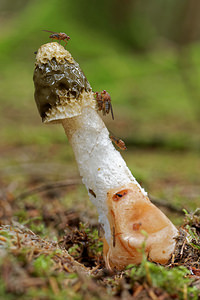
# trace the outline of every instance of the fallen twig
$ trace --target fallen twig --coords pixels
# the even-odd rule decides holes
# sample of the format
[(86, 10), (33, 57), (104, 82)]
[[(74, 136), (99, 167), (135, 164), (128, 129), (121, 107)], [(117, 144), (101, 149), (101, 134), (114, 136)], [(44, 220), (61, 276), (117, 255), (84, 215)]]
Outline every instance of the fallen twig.
[(158, 206), (165, 207), (171, 211), (174, 212), (181, 214), (184, 214), (183, 209), (176, 206), (171, 203), (167, 202), (166, 200), (157, 198), (151, 195), (149, 195), (149, 197), (152, 202), (153, 203)]
[(32, 195), (43, 192), (60, 188), (65, 188), (71, 186), (78, 185), (82, 182), (81, 181), (80, 179), (67, 179), (69, 180), (55, 182), (44, 184), (40, 186), (34, 188), (24, 192), (20, 194), (16, 197), (16, 200), (23, 199)]
[[(16, 200), (23, 199), (32, 195), (43, 192), (60, 188), (66, 188), (70, 186), (73, 186), (81, 184), (81, 180), (79, 179), (69, 179), (67, 180), (55, 182), (47, 183), (24, 192), (20, 194), (16, 197)], [(184, 213), (182, 209), (183, 208), (179, 208), (163, 199), (160, 199), (150, 195), (150, 200), (156, 205), (160, 206), (165, 207), (171, 211), (181, 214), (185, 214)]]

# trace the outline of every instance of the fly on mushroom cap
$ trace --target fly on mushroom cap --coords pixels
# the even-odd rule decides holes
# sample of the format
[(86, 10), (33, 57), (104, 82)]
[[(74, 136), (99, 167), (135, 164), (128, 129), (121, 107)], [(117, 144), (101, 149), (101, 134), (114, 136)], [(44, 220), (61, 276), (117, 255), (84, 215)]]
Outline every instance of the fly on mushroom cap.
[(35, 95), (35, 100), (41, 117), (44, 123), (52, 122), (56, 123), (63, 119), (80, 115), (83, 107), (88, 106), (95, 108), (96, 103), (94, 99), (91, 87), (79, 65), (72, 57), (70, 53), (62, 46), (57, 43), (49, 43), (40, 47), (37, 54), (34, 73)]

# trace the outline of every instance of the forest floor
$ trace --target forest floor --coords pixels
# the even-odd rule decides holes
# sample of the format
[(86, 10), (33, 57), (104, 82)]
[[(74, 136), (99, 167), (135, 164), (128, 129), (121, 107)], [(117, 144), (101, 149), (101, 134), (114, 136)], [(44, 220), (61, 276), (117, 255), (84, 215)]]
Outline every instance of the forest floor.
[(105, 268), (102, 253), (102, 237), (100, 233), (97, 214), (95, 209), (88, 199), (87, 192), (81, 182), (69, 143), (54, 143), (56, 144), (43, 143), (39, 145), (6, 145), (1, 148), (1, 168), (0, 183), (1, 187), (0, 202), (0, 265), (1, 272), (0, 287), (1, 299), (103, 299), (197, 299), (200, 295), (200, 211), (195, 209), (198, 207), (200, 190), (198, 172), (199, 174), (198, 154), (193, 151), (175, 151), (152, 147), (144, 149), (130, 146), (127, 151), (122, 153), (129, 167), (140, 183), (149, 193), (150, 197), (179, 228), (180, 235), (177, 241), (177, 247), (171, 261), (164, 267), (147, 261), (145, 254), (141, 266), (129, 266), (126, 270), (120, 271), (115, 270), (111, 271)]
[[(1, 46), (5, 51), (0, 56), (3, 61), (0, 78), (1, 100), (0, 113), (0, 235), (0, 299), (19, 300), (110, 299), (151, 299), (155, 300), (182, 299), (198, 299), (200, 295), (200, 214), (200, 164), (199, 160), (200, 142), (199, 130), (200, 94), (198, 80), (200, 72), (199, 53), (199, 45), (192, 47), (189, 58), (192, 62), (188, 69), (180, 69), (177, 51), (170, 47), (140, 55), (133, 53), (109, 37), (89, 34), (81, 38), (80, 27), (73, 27), (73, 43), (69, 44), (69, 50), (74, 53), (95, 91), (105, 89), (111, 92), (115, 121), (111, 120), (110, 116), (103, 118), (111, 132), (125, 141), (128, 149), (122, 155), (132, 173), (148, 193), (151, 199), (169, 218), (179, 229), (180, 235), (177, 241), (177, 248), (168, 265), (164, 267), (147, 261), (144, 255), (141, 266), (131, 266), (120, 272), (115, 270), (111, 272), (105, 268), (102, 253), (102, 237), (99, 229), (97, 212), (88, 199), (87, 191), (81, 182), (72, 150), (61, 127), (54, 125), (42, 126), (33, 97), (34, 91), (32, 77), (36, 45), (44, 41), (44, 37), (37, 33), (32, 41), (26, 25), (27, 33), (19, 43), (20, 35), (8, 39), (8, 43), (1, 41)], [(106, 46), (102, 48), (102, 39)]]

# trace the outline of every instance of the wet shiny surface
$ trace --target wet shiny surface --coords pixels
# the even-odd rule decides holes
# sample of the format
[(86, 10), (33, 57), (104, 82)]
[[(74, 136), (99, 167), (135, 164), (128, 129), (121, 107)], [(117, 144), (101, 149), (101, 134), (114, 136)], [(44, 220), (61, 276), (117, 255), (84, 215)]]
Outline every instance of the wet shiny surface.
[(85, 75), (80, 68), (78, 63), (70, 63), (66, 60), (65, 64), (58, 64), (55, 59), (53, 59), (44, 64), (38, 63), (34, 70), (34, 74), (33, 78), (35, 86), (35, 100), (41, 117), (44, 121), (46, 114), (46, 112), (56, 105), (60, 101), (59, 95), (63, 93), (68, 96), (72, 96), (77, 99), (84, 89), (86, 91), (91, 91), (91, 86), (87, 80)]

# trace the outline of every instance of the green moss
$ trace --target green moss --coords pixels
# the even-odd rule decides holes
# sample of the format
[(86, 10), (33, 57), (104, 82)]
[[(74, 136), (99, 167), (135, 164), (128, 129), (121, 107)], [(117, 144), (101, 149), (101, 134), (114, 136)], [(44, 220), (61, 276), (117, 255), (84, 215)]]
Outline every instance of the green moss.
[(130, 277), (132, 284), (135, 282), (146, 282), (149, 286), (156, 287), (160, 288), (167, 291), (172, 297), (180, 297), (177, 299), (185, 299), (186, 295), (188, 299), (198, 299), (199, 291), (196, 287), (191, 287), (192, 280), (188, 277), (187, 277), (190, 273), (188, 269), (182, 266), (172, 268), (168, 268), (149, 262), (144, 258), (140, 266), (136, 267), (137, 266), (128, 266), (131, 270), (127, 272), (127, 276)]
[(34, 269), (34, 274), (37, 276), (49, 276), (50, 272), (51, 274), (51, 269), (53, 265), (52, 257), (49, 255), (43, 255), (43, 254), (36, 258), (33, 263)]

